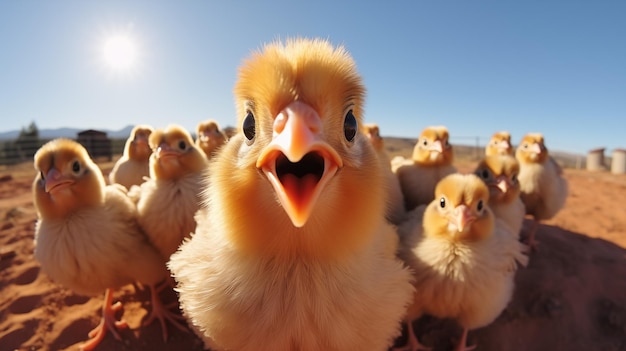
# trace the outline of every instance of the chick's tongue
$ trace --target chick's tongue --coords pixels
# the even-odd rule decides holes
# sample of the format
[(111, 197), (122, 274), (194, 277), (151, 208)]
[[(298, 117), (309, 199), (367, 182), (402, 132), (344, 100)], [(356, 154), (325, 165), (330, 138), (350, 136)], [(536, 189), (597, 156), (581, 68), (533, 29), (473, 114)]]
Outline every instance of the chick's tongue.
[(295, 207), (301, 209), (309, 203), (315, 191), (315, 188), (318, 182), (318, 178), (312, 174), (307, 174), (301, 177), (298, 177), (292, 174), (285, 174), (281, 180), (285, 193)]

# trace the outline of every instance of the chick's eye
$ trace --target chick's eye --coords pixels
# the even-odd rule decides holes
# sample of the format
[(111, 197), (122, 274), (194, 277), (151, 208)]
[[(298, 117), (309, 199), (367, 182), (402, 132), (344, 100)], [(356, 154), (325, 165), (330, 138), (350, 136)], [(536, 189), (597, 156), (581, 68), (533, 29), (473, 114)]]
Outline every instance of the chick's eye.
[(80, 172), (81, 169), (80, 164), (78, 161), (74, 161), (72, 164), (72, 171), (73, 173), (77, 173)]
[(346, 114), (344, 122), (344, 135), (347, 141), (352, 142), (357, 132), (357, 122), (355, 117), (353, 114), (352, 110), (351, 110)]
[(517, 174), (513, 174), (511, 178), (512, 183), (513, 182), (517, 182)]
[(484, 179), (488, 179), (489, 177), (489, 172), (485, 169), (483, 169), (481, 173), (481, 177)]
[(422, 142), (423, 145), (426, 146), (428, 145), (428, 141), (424, 139)]
[(446, 202), (445, 198), (441, 197), (443, 198), (440, 198), (439, 203), (441, 208), (445, 208), (446, 204)]
[(482, 211), (484, 207), (484, 205), (483, 200), (479, 200), (478, 204), (477, 205), (477, 209), (478, 211)]
[(242, 129), (245, 136), (248, 140), (252, 140), (255, 136), (256, 131), (255, 124), (255, 120), (254, 116), (252, 112), (248, 112), (243, 122), (243, 124)]
[(184, 151), (187, 147), (187, 145), (185, 141), (181, 140), (180, 142), (179, 140), (178, 146), (181, 151)]

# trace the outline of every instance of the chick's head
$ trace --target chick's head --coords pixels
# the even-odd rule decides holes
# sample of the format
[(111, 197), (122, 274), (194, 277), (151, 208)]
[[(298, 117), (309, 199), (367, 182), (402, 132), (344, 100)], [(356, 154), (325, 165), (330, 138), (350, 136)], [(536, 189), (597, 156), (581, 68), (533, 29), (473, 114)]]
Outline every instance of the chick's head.
[(148, 160), (152, 152), (149, 143), (149, 138), (154, 129), (150, 126), (146, 125), (138, 125), (133, 128), (125, 146), (124, 154), (128, 156), (130, 159), (139, 160)]
[(490, 196), (490, 201), (494, 201), (504, 203), (509, 203), (519, 196), (520, 192), (520, 185), (518, 180), (519, 168), (519, 164), (515, 157), (508, 155), (493, 155), (487, 157), (480, 162), (474, 172), (477, 176), (481, 178), (489, 188)]
[(417, 163), (424, 166), (438, 166), (451, 164), (453, 160), (453, 151), (452, 146), (449, 142), (449, 133), (447, 128), (443, 126), (432, 126), (426, 128), (422, 131), (414, 148), (413, 153), (413, 160)]
[(149, 140), (153, 153), (150, 159), (150, 174), (152, 178), (166, 180), (176, 180), (190, 174), (202, 171), (208, 166), (208, 161), (201, 151), (195, 146), (192, 137), (184, 128), (177, 125), (171, 125), (164, 129), (158, 129), (151, 134)]
[(201, 122), (197, 125), (196, 132), (197, 137), (196, 140), (196, 145), (208, 156), (206, 157), (211, 157), (214, 152), (227, 141), (226, 134), (221, 130), (217, 121), (213, 120), (208, 120)]
[(527, 133), (522, 139), (516, 151), (516, 157), (520, 163), (543, 163), (548, 160), (549, 155), (548, 150), (545, 145), (543, 135), (540, 133)]
[(38, 173), (33, 183), (34, 204), (41, 218), (48, 218), (61, 219), (81, 208), (103, 204), (105, 183), (102, 173), (98, 166), (93, 162), (85, 148), (80, 144), (72, 140), (66, 139), (55, 139), (42, 146), (34, 156), (34, 166)]
[(286, 247), (298, 241), (306, 252), (323, 251), (327, 254), (353, 247), (369, 237), (379, 215), (384, 215), (384, 200), (382, 171), (372, 147), (361, 131), (365, 89), (352, 59), (343, 47), (334, 47), (326, 41), (315, 39), (292, 39), (284, 43), (276, 42), (255, 53), (242, 64), (234, 91), (239, 120), (239, 132), (220, 154), (218, 163), (212, 170), (212, 182), (221, 182), (232, 189), (220, 202), (230, 204), (223, 207), (244, 215), (247, 220), (234, 223), (232, 233), (255, 233), (235, 240), (250, 247), (264, 247), (276, 234), (275, 228), (282, 228), (288, 235), (279, 239)]
[(424, 214), (423, 225), (427, 236), (438, 236), (453, 241), (477, 241), (482, 240), (492, 235), (494, 226), (494, 215), (488, 206), (489, 196), (489, 190), (482, 180), (473, 174), (460, 174), (456, 173), (447, 176), (438, 183), (435, 190), (435, 198), (428, 206)]
[(384, 146), (384, 142), (383, 139), (380, 134), (380, 130), (378, 125), (373, 123), (369, 123), (371, 124), (364, 124), (364, 127), (363, 127), (365, 135), (368, 137), (373, 146), (374, 146), (375, 150), (379, 151), (383, 150)]
[(514, 151), (513, 147), (511, 143), (511, 134), (507, 131), (500, 131), (493, 134), (485, 150), (486, 156), (497, 155), (513, 155)]

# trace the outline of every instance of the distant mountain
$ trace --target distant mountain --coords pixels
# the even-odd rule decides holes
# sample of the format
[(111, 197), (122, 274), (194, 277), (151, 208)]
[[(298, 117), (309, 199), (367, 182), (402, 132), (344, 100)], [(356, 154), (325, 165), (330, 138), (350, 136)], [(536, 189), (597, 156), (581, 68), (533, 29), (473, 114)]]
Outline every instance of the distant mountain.
[[(45, 139), (50, 139), (62, 137), (69, 138), (77, 138), (77, 133), (82, 131), (85, 129), (73, 128), (66, 128), (46, 129), (40, 129), (39, 134), (40, 138)], [(120, 138), (124, 139), (128, 137), (134, 125), (129, 125), (119, 130), (100, 130), (106, 132), (109, 138), (117, 139)], [(0, 140), (15, 139), (19, 136), (20, 130), (12, 130), (14, 131), (0, 132)]]

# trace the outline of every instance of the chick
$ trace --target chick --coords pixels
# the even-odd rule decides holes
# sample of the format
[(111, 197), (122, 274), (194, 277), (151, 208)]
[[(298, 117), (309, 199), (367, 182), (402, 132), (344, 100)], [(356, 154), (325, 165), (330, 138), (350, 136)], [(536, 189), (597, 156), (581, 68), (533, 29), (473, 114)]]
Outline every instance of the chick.
[(57, 139), (47, 143), (38, 150), (34, 157), (34, 164), (38, 173), (33, 184), (34, 203), (38, 214), (35, 235), (35, 257), (41, 265), (41, 269), (53, 280), (81, 295), (95, 295), (105, 290), (105, 298), (102, 311), (102, 322), (88, 335), (92, 338), (81, 347), (85, 350), (90, 350), (97, 346), (109, 329), (119, 341), (120, 336), (116, 329), (126, 327), (125, 321), (116, 321), (115, 312), (122, 307), (120, 303), (112, 305), (114, 289), (137, 281), (153, 285), (167, 276), (165, 262), (159, 254), (150, 244), (137, 223), (135, 206), (126, 195), (122, 187), (115, 185), (105, 186), (104, 178), (99, 168), (91, 159), (83, 146), (69, 139)]
[(149, 140), (151, 148), (155, 150), (150, 159), (150, 179), (141, 185), (139, 197), (137, 204), (140, 224), (154, 245), (166, 260), (174, 253), (182, 241), (194, 231), (196, 226), (194, 215), (199, 208), (201, 199), (200, 194), (204, 187), (205, 172), (207, 171), (208, 161), (204, 154), (193, 142), (191, 135), (183, 128), (177, 125), (171, 125), (164, 129), (158, 129), (151, 135)]
[(532, 248), (536, 248), (535, 236), (539, 221), (552, 218), (563, 208), (568, 194), (568, 184), (563, 176), (561, 167), (550, 156), (541, 133), (528, 133), (522, 139), (516, 151), (516, 157), (520, 164), (519, 182), (521, 192), (520, 196), (526, 208), (526, 213), (533, 217), (533, 225), (526, 240)]
[(386, 181), (386, 192), (388, 197), (387, 202), (387, 212), (386, 217), (392, 224), (399, 224), (404, 221), (406, 214), (404, 206), (404, 200), (398, 179), (391, 170), (389, 158), (384, 148), (384, 141), (380, 134), (380, 130), (377, 124), (372, 123), (370, 124), (365, 124), (363, 129), (365, 134), (373, 145), (384, 173)]
[(432, 126), (424, 129), (421, 134), (413, 150), (412, 162), (403, 164), (394, 169), (399, 181), (405, 201), (405, 209), (409, 211), (420, 205), (429, 203), (433, 198), (433, 194), (435, 187), (439, 180), (448, 175), (456, 172), (456, 168), (452, 165), (453, 159), (453, 150), (451, 145), (448, 140), (449, 136), (447, 128), (442, 126)]
[(412, 322), (424, 313), (440, 318), (453, 318), (465, 329), (456, 350), (467, 350), (466, 343), (468, 330), (487, 326), (498, 316), (510, 301), (514, 287), (514, 274), (518, 264), (527, 265), (528, 257), (523, 254), (523, 246), (513, 235), (507, 225), (495, 218), (488, 205), (490, 189), (474, 174), (463, 175), (458, 173), (447, 176), (438, 183), (435, 190), (435, 199), (429, 204), (418, 207), (411, 214), (412, 218), (402, 224), (399, 230), (402, 241), (399, 255), (413, 271), (415, 288), (413, 303), (407, 310), (406, 320), (408, 324), (409, 340), (403, 350), (417, 350), (425, 348), (418, 341), (413, 331)]
[(269, 44), (243, 63), (234, 91), (240, 130), (225, 146), (211, 165), (211, 181), (206, 192), (208, 207), (199, 211), (197, 230), (170, 259), (169, 266), (176, 280), (183, 310), (213, 350), (386, 350), (400, 331), (400, 322), (412, 292), (410, 273), (395, 256), (398, 237), (393, 228), (385, 219), (384, 175), (372, 146), (361, 132), (365, 88), (350, 55), (343, 47), (335, 47), (325, 40), (300, 38)]
[(525, 215), (525, 207), (520, 198), (520, 186), (518, 178), (520, 166), (514, 156), (508, 155), (501, 155), (495, 154), (480, 161), (474, 172), (478, 176), (483, 180), (488, 187), (490, 192), (489, 205), (497, 219), (502, 219), (509, 227), (518, 239)]
[(144, 178), (149, 176), (149, 159), (152, 152), (148, 142), (148, 138), (153, 131), (153, 127), (146, 125), (138, 125), (133, 128), (129, 137), (126, 142), (123, 155), (115, 164), (109, 175), (109, 180), (111, 184), (117, 183), (122, 185), (128, 189), (133, 185), (139, 185), (144, 182)]
[(500, 155), (514, 155), (514, 149), (511, 143), (511, 134), (507, 131), (500, 131), (493, 134), (488, 144), (485, 149), (485, 156)]
[(217, 121), (211, 120), (206, 120), (198, 124), (196, 131), (196, 146), (202, 150), (208, 159), (211, 159), (216, 151), (227, 141), (227, 137), (224, 131), (220, 129)]

